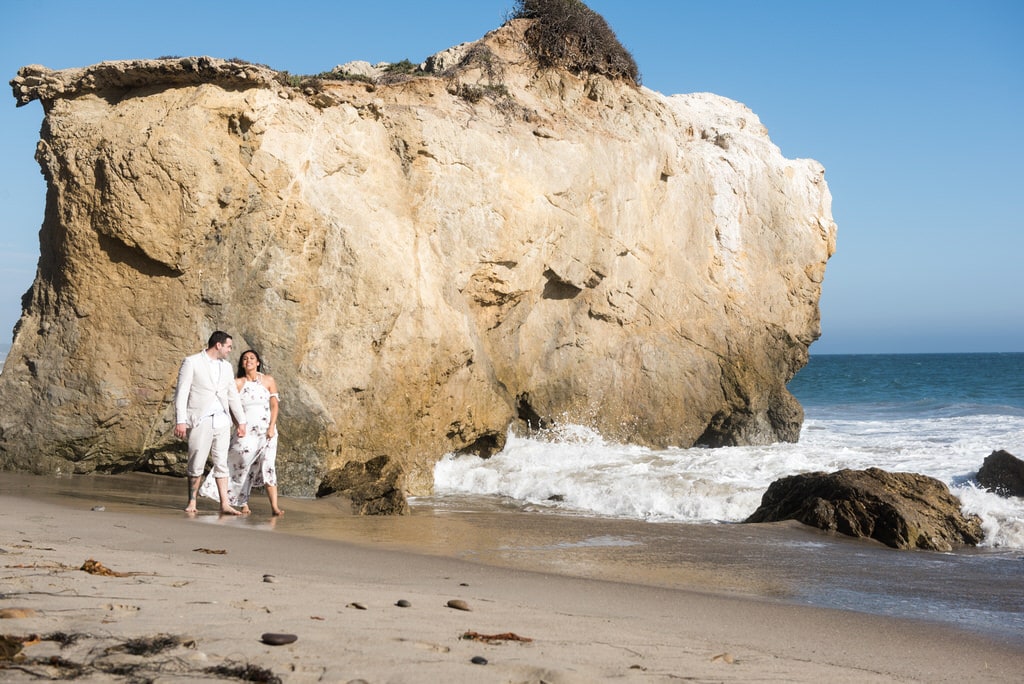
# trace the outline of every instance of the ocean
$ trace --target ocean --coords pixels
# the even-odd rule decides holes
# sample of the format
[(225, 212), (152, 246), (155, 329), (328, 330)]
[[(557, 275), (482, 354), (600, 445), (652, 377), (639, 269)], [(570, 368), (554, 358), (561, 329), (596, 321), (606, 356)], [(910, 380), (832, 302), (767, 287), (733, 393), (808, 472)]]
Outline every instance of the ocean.
[(979, 488), (974, 479), (986, 456), (1000, 448), (1024, 459), (1024, 354), (814, 355), (788, 386), (805, 408), (805, 421), (798, 443), (751, 447), (653, 449), (607, 442), (589, 429), (569, 424), (532, 438), (510, 436), (504, 451), (487, 460), (472, 456), (447, 456), (434, 468), (437, 495), (451, 500), (463, 496), (497, 497), (535, 508), (657, 522), (730, 523), (742, 521), (758, 507), (762, 494), (774, 480), (796, 473), (877, 467), (885, 470), (920, 473), (943, 480), (962, 501), (964, 511), (983, 518), (986, 547), (1024, 552), (1024, 499), (1004, 498)]

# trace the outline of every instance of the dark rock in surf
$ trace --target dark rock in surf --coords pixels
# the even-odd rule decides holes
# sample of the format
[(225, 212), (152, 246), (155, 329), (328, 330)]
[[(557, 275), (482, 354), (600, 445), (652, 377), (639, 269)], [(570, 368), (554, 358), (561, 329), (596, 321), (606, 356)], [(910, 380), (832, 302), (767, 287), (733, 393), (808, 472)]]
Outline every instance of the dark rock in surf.
[(987, 490), (1006, 497), (1011, 496), (1024, 497), (1024, 462), (1003, 449), (992, 452), (984, 461), (977, 475), (977, 482)]
[(894, 548), (947, 551), (955, 547), (976, 545), (984, 537), (978, 516), (966, 516), (961, 512), (959, 500), (951, 494), (944, 483), (934, 478), (914, 473), (892, 473), (876, 468), (864, 470), (843, 470), (833, 473), (818, 472), (791, 476), (773, 482), (764, 495), (758, 509), (744, 521), (748, 523), (795, 520), (814, 527), (855, 537), (874, 539)]

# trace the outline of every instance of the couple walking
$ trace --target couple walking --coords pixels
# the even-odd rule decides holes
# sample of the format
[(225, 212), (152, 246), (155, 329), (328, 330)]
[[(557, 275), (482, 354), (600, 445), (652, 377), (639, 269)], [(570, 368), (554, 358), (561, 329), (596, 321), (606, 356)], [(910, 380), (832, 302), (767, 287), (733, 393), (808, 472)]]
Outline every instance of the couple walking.
[[(175, 396), (175, 435), (182, 439), (188, 438), (188, 501), (185, 512), (196, 513), (197, 494), (219, 500), (221, 513), (236, 515), (249, 513), (248, 501), (251, 488), (265, 486), (273, 515), (278, 516), (285, 512), (278, 507), (275, 464), (277, 445), (277, 421), (279, 398), (275, 380), (263, 372), (262, 360), (254, 349), (241, 354), (235, 378), (228, 360), (233, 344), (231, 336), (220, 330), (210, 335), (207, 349), (184, 359), (179, 372)], [(200, 484), (207, 459), (212, 459), (212, 467), (205, 481)], [(231, 415), (238, 425), (233, 432)]]

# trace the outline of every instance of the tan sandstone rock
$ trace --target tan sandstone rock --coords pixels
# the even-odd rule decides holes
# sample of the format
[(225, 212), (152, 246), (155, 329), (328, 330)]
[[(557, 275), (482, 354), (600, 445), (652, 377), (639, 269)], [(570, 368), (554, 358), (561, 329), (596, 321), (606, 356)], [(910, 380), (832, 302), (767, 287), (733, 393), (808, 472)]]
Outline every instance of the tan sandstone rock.
[(509, 428), (563, 421), (591, 425), (607, 438), (655, 446), (764, 443), (797, 439), (803, 411), (784, 385), (806, 361), (808, 345), (819, 336), (818, 299), (836, 235), (823, 168), (812, 160), (785, 160), (754, 113), (740, 104), (708, 93), (670, 96), (599, 76), (538, 69), (521, 50), (523, 22), (517, 19), (458, 51), (460, 64), (437, 71), (382, 82), (336, 81), (294, 87), (272, 69), (204, 57), (107, 63), (63, 72), (25, 66), (11, 84), (20, 104), (39, 99), (46, 114), (37, 156), (49, 186), (38, 270), (0, 380), (0, 466), (43, 473), (138, 469), (181, 473), (184, 447), (172, 437), (172, 397), (178, 364), (217, 328), (235, 335), (237, 352), (253, 346), (265, 357), (282, 393), (280, 468), (284, 493), (311, 495), (328, 469), (387, 453), (404, 466), (408, 494), (431, 491), (433, 465), (444, 453), (499, 449)]

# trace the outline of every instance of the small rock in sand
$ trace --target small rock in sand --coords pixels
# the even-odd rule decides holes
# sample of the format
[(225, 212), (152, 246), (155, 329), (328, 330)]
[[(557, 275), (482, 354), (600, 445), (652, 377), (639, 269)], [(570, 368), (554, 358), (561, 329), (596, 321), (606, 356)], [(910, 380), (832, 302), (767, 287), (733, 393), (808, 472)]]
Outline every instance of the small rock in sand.
[(411, 603), (407, 600), (403, 599), (402, 600), (398, 600), (395, 605), (399, 607), (411, 607)]
[(293, 634), (281, 633), (264, 633), (261, 637), (262, 642), (269, 645), (283, 645), (292, 643), (297, 640), (297, 636)]
[(458, 599), (453, 599), (448, 601), (446, 605), (451, 608), (464, 611), (469, 611), (471, 610), (468, 605), (464, 600)]

